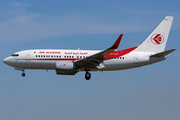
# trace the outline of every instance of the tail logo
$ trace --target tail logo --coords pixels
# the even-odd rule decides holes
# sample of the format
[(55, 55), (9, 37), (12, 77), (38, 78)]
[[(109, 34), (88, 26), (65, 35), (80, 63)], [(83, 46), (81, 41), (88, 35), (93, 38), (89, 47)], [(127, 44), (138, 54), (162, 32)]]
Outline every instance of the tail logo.
[(152, 35), (151, 39), (152, 43), (158, 45), (163, 43), (164, 41), (164, 37), (160, 34), (155, 34), (153, 35)]

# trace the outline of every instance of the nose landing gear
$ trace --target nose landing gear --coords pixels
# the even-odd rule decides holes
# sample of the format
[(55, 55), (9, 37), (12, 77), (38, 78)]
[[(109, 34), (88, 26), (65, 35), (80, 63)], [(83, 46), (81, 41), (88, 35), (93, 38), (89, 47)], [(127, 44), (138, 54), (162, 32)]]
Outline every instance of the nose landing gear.
[(25, 77), (25, 73), (23, 71), (22, 76), (23, 77)]
[(22, 75), (22, 77), (25, 77), (25, 72), (24, 74), (25, 70), (22, 68), (15, 68), (15, 70), (19, 70), (23, 72)]

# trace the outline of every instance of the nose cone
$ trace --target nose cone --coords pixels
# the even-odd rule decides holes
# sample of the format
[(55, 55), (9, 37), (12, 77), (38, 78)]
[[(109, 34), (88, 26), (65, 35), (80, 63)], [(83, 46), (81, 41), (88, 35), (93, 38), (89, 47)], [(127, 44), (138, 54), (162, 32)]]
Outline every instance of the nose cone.
[(8, 61), (6, 57), (3, 61), (6, 65)]
[(15, 62), (9, 57), (8, 57), (4, 59), (3, 62), (8, 65), (13, 66), (11, 65)]
[(5, 58), (3, 61), (4, 63), (12, 67), (16, 67), (18, 63), (17, 60), (10, 56), (10, 57)]

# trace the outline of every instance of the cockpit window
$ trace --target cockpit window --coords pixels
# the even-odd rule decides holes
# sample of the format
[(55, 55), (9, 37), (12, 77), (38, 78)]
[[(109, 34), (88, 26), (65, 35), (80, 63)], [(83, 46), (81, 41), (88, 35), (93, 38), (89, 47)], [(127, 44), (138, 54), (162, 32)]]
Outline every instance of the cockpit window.
[(15, 57), (19, 56), (19, 54), (12, 54), (11, 56)]

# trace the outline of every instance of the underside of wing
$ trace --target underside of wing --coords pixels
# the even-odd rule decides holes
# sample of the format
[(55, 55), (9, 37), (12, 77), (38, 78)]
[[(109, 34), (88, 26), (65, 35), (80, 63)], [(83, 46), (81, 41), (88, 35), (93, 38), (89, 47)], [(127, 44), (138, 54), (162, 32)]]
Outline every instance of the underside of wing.
[(75, 60), (75, 65), (79, 68), (87, 69), (92, 68), (96, 69), (98, 65), (99, 66), (102, 62), (103, 64), (104, 58), (105, 60), (104, 56), (108, 55), (110, 53), (116, 49), (117, 49), (120, 43), (121, 39), (123, 35), (124, 34), (121, 34), (113, 45), (109, 48), (105, 50), (95, 54), (83, 59), (76, 61)]

